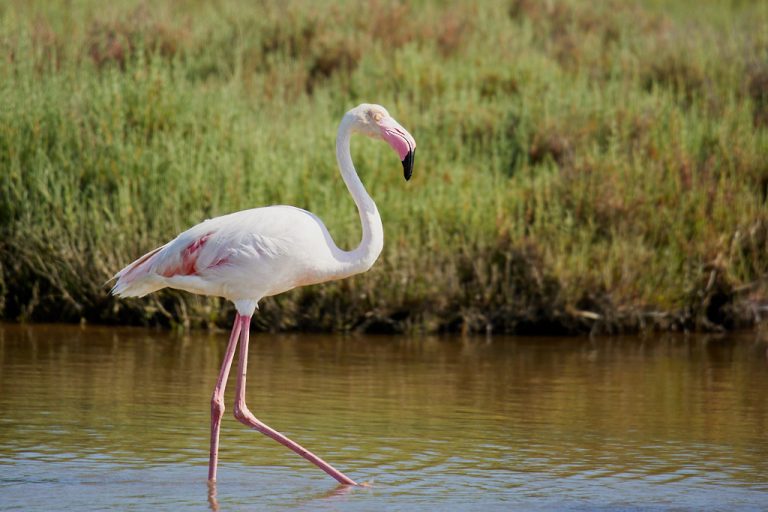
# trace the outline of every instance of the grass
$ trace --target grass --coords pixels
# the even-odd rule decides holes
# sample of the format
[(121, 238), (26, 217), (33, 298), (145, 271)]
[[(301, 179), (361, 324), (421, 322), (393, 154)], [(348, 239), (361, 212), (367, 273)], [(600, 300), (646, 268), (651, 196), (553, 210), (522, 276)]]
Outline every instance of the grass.
[(768, 300), (768, 38), (768, 4), (761, 2), (559, 1), (419, 2), (372, 1), (315, 3), (308, 0), (255, 3), (242, 0), (103, 3), (87, 0), (63, 3), (11, 0), (0, 7), (0, 317), (11, 319), (199, 325), (227, 325), (232, 308), (223, 301), (168, 291), (140, 300), (116, 301), (102, 284), (120, 267), (204, 218), (258, 205), (287, 202), (320, 214), (341, 247), (357, 244), (361, 230), (334, 161), (335, 129), (343, 112), (362, 101), (382, 103), (415, 135), (420, 147), (413, 181), (404, 185), (396, 156), (383, 144), (356, 139), (352, 150), (358, 170), (382, 212), (386, 235), (384, 254), (370, 272), (345, 281), (297, 290), (264, 301), (255, 325), (268, 330), (562, 332), (733, 328), (758, 322)]

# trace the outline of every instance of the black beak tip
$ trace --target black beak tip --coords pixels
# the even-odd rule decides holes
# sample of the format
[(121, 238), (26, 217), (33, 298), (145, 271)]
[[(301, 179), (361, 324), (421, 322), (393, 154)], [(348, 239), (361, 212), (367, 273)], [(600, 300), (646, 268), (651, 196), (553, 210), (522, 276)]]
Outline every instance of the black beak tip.
[(402, 161), (404, 173), (404, 177), (406, 181), (410, 180), (412, 175), (415, 157), (415, 148), (414, 150), (410, 150)]

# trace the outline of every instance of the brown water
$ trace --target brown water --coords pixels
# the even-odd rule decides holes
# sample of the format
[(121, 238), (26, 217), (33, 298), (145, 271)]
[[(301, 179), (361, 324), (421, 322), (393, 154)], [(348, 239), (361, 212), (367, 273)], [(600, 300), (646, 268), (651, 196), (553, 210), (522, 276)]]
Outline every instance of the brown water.
[(690, 509), (755, 510), (768, 508), (768, 342), (758, 334), (722, 337), (615, 338), (611, 339), (377, 337), (255, 334), (252, 338), (249, 395), (249, 408), (264, 421), (289, 435), (358, 480), (373, 482), (372, 488), (339, 489), (331, 478), (280, 446), (231, 418), (231, 381), (223, 425), (219, 483), (212, 496), (206, 484), (210, 396), (227, 339), (227, 333), (195, 333), (184, 337), (161, 331), (93, 327), (0, 325), (0, 510), (208, 510), (298, 509), (303, 510), (499, 510)]

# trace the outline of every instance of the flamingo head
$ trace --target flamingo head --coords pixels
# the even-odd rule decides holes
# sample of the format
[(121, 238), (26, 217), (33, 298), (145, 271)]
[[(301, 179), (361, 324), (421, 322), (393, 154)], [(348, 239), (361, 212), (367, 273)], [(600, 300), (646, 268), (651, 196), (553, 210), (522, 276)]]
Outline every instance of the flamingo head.
[(383, 139), (394, 149), (402, 161), (405, 179), (410, 180), (413, 170), (416, 144), (415, 140), (387, 111), (384, 107), (374, 104), (362, 104), (346, 113), (352, 120), (352, 130), (374, 138)]

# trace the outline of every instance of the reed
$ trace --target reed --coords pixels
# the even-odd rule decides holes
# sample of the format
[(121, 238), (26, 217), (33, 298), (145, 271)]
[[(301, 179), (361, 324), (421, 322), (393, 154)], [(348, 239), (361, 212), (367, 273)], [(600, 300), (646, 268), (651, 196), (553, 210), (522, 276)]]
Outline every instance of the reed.
[(535, 1), (443, 2), (337, 1), (318, 4), (308, 0), (138, 3), (119, 0), (106, 9), (94, 0), (62, 3), (9, 0), (0, 9), (0, 318), (39, 321), (85, 321), (197, 326), (228, 325), (231, 309), (225, 302), (168, 291), (140, 300), (115, 301), (103, 283), (123, 265), (204, 218), (254, 206), (288, 202), (321, 215), (340, 246), (353, 247), (361, 236), (355, 211), (336, 169), (333, 144), (338, 120), (347, 109), (363, 101), (383, 103), (416, 137), (420, 149), (413, 181), (404, 185), (396, 158), (382, 145), (360, 140), (352, 144), (356, 165), (383, 215), (386, 237), (384, 253), (371, 271), (349, 280), (297, 290), (264, 301), (255, 325), (265, 330), (303, 330), (555, 332), (732, 328), (756, 322), (768, 299), (768, 5), (763, 2), (625, 2)]

